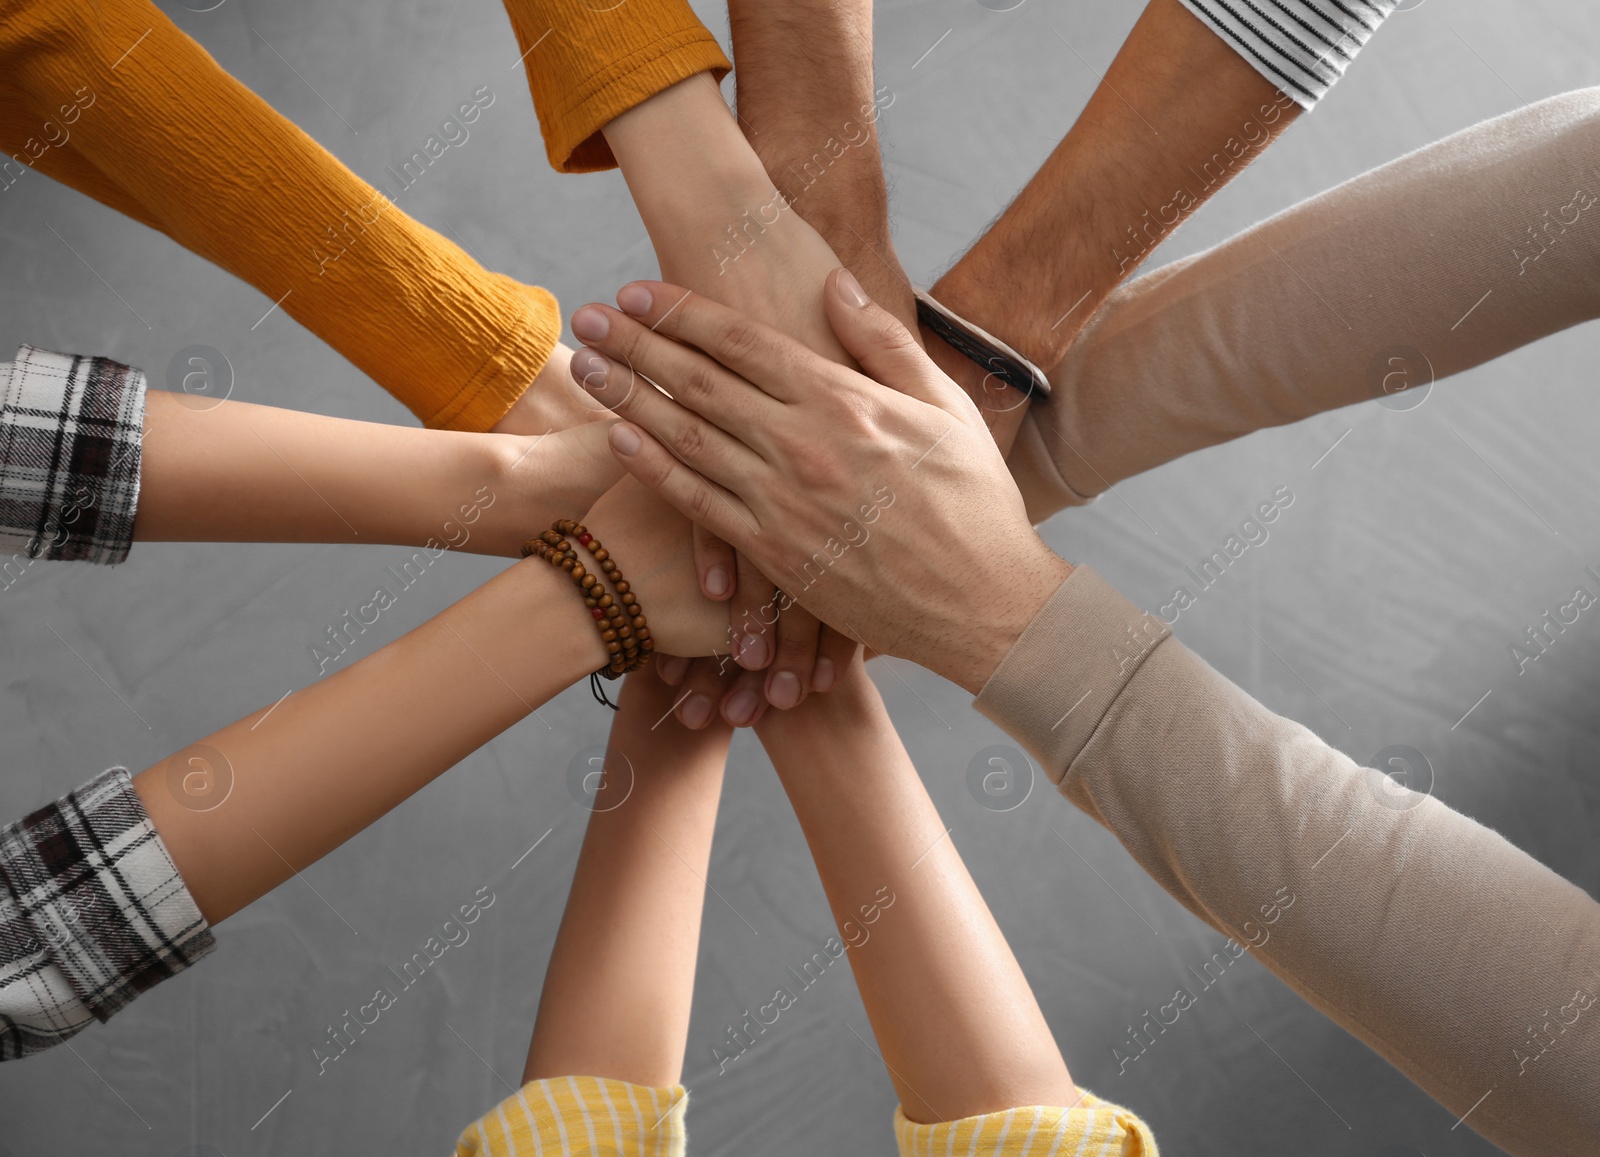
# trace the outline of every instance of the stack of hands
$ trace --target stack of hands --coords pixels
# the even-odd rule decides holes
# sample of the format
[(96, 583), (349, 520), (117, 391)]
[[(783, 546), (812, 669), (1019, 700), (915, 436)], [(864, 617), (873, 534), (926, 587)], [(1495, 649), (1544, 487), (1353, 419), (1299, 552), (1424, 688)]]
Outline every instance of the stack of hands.
[[(1492, 1139), (1534, 1152), (1579, 1153), (1596, 1122), (1583, 1060), (1600, 1054), (1600, 1021), (1584, 1020), (1560, 1060), (1507, 1072), (1510, 994), (1588, 984), (1600, 929), (1595, 903), (1481, 826), (1428, 798), (1395, 807), (1369, 792), (1367, 771), (1250, 699), (1169, 638), (1169, 629), (1048, 549), (1033, 524), (1188, 451), (1370, 397), (1368, 349), (1429, 334), (1459, 284), (1494, 278), (1481, 237), (1500, 225), (1505, 205), (1574, 207), (1600, 132), (1600, 96), (1575, 93), (1482, 125), (1325, 194), (1160, 275), (1122, 286), (1160, 240), (1272, 141), (1340, 72), (1319, 55), (1279, 92), (1227, 35), (1174, 0), (1152, 0), (1074, 128), (1005, 213), (931, 292), (1054, 385), (1047, 401), (1024, 395), (995, 362), (958, 351), (931, 328), (894, 253), (875, 123), (890, 99), (873, 85), (870, 5), (795, 0), (776, 8), (730, 5), (739, 71), (736, 119), (705, 62), (562, 147), (558, 165), (618, 163), (653, 242), (661, 273), (570, 314), (578, 350), (518, 334), (538, 355), (489, 422), (430, 411), (428, 430), (345, 422), (232, 401), (213, 406), (139, 385), (127, 366), (21, 350), (3, 419), (28, 429), (27, 393), (75, 381), (117, 415), (87, 461), (82, 498), (37, 497), (39, 461), (0, 459), (0, 497), (30, 496), (4, 530), (33, 557), (121, 560), (129, 540), (380, 542), (512, 556), (557, 522), (580, 521), (620, 567), (641, 610), (628, 626), (542, 558), (525, 558), (432, 620), (358, 663), (324, 655), (319, 680), (131, 778), (120, 768), (6, 833), (0, 867), (19, 880), (41, 855), (28, 833), (104, 823), (149, 836), (139, 871), (60, 872), (36, 897), (0, 889), (0, 964), (40, 984), (0, 982), (0, 1059), (48, 1048), (210, 951), (213, 926), (329, 852), (538, 706), (611, 662), (618, 628), (649, 634), (654, 660), (624, 682), (612, 745), (666, 769), (624, 821), (593, 820), (524, 1076), (602, 1071), (594, 1040), (631, 1041), (629, 1080), (672, 1085), (681, 1066), (700, 892), (653, 893), (644, 833), (675, 822), (704, 863), (729, 727), (757, 726), (797, 809), (841, 927), (866, 893), (944, 835), (862, 667), (864, 651), (910, 659), (964, 687), (1185, 906), (1230, 937), (1242, 932), (1261, 961)], [(1024, 1105), (1073, 1107), (1078, 1096), (1015, 962), (951, 849), (920, 879), (899, 876), (902, 921), (853, 962), (910, 1128)], [(118, 0), (108, 18), (78, 30), (129, 89), (36, 162), (220, 261), (153, 180), (117, 182), (116, 129), (142, 125), (136, 90), (181, 56), (226, 115), (299, 157), (312, 202), (365, 187), (256, 103), (165, 22), (140, 57), (141, 0)], [(1597, 314), (1592, 248), (1575, 229), (1563, 248), (1539, 250), (1541, 280), (1507, 281), (1477, 323), (1424, 358), (1441, 378)], [(374, 241), (285, 305), (364, 367), (381, 361), (352, 334), (415, 325), (405, 266)], [(1368, 291), (1361, 262), (1331, 222), (1355, 221), (1417, 281), (1398, 297)], [(676, 937), (646, 972), (575, 903), (590, 892), (615, 903), (615, 928)], [(800, 773), (828, 761), (892, 767), (855, 796)], [(1309, 888), (1325, 918), (1256, 939), (1271, 896), (1275, 921)], [(432, 237), (474, 303), (507, 286)], [(1465, 961), (1453, 938), (1471, 917), (1512, 947)], [(229, 266), (269, 281), (277, 239), (263, 231)], [(1439, 186), (1458, 198), (1442, 226), (1412, 212)], [(1282, 255), (1345, 288), (1337, 313)], [(39, 930), (55, 908), (72, 911), (67, 950)], [(635, 1001), (584, 999), (591, 969)], [(372, 225), (416, 240), (423, 231), (396, 210)], [(1363, 3), (1356, 48), (1391, 6)], [(964, 965), (927, 948), (959, 938), (973, 947)], [(539, 35), (507, 0), (528, 58)], [(41, 66), (17, 92), (33, 100), (52, 74)], [(86, 984), (73, 961), (93, 956), (104, 972)], [(665, 1010), (639, 1044), (626, 1026)]]

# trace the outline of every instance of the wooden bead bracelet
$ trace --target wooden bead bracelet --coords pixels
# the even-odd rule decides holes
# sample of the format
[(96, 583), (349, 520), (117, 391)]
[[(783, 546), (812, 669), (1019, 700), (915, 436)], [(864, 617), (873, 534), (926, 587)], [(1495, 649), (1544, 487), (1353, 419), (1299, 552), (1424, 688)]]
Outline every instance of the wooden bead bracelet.
[[(595, 677), (614, 679), (647, 665), (653, 652), (653, 641), (647, 620), (635, 594), (610, 554), (581, 523), (568, 519), (557, 520), (550, 529), (525, 542), (521, 550), (523, 557), (535, 555), (570, 574), (582, 594), (599, 631), (609, 662), (590, 677), (597, 699), (614, 707), (601, 691)], [(600, 572), (585, 568), (567, 535), (587, 550)]]

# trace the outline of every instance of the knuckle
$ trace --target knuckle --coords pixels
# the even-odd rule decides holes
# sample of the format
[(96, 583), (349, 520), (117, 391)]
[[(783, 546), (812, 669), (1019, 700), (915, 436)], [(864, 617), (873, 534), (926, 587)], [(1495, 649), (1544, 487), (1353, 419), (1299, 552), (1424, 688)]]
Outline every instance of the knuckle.
[(691, 405), (708, 402), (716, 391), (716, 375), (713, 366), (707, 361), (697, 357), (681, 376), (678, 384), (683, 400)]
[(744, 318), (735, 316), (724, 320), (718, 328), (715, 339), (716, 348), (719, 356), (734, 360), (742, 360), (754, 354), (761, 345), (761, 333), (756, 324)]
[(673, 442), (675, 451), (686, 460), (694, 460), (700, 457), (706, 449), (707, 437), (703, 424), (696, 422), (688, 422), (676, 432)]
[(697, 482), (688, 496), (687, 505), (692, 521), (703, 522), (710, 520), (716, 511), (717, 501), (716, 496), (708, 485), (703, 482)]

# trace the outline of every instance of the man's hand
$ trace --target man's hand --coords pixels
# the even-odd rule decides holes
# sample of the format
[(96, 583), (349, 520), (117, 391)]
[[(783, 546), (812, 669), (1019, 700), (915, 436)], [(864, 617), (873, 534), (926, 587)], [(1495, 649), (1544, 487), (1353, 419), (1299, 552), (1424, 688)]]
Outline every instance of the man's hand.
[[(596, 355), (610, 370), (585, 377), (592, 393), (626, 420), (612, 430), (611, 443), (628, 470), (696, 522), (703, 522), (770, 573), (798, 575), (795, 594), (810, 610), (878, 650), (915, 660), (975, 692), (1071, 569), (1039, 541), (998, 451), (968, 398), (936, 368), (903, 326), (869, 300), (846, 270), (829, 279), (828, 315), (841, 341), (862, 364), (863, 373), (824, 360), (792, 340), (733, 311), (661, 283), (633, 283), (618, 295), (628, 314), (590, 305), (579, 311), (607, 316), (607, 334)], [(628, 389), (630, 365), (670, 391)]]

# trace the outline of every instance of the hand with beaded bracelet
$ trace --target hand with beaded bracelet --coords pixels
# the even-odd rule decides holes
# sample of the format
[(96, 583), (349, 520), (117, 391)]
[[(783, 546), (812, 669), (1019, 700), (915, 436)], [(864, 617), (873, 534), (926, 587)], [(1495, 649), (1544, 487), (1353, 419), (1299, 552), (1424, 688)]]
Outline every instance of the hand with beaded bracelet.
[[(721, 645), (727, 628), (724, 609), (700, 596), (686, 520), (627, 478), (590, 510), (583, 530), (565, 520), (558, 525), (590, 538), (602, 574), (617, 576), (614, 586), (599, 596), (575, 593), (568, 568), (530, 558), (510, 567), (440, 614), (374, 653), (213, 733), (135, 776), (135, 788), (205, 919), (214, 925), (321, 858), (567, 687), (600, 669), (641, 665), (657, 643), (684, 654), (709, 654)], [(208, 810), (195, 810), (179, 788), (195, 755), (225, 770), (229, 794)], [(603, 536), (629, 562), (630, 580), (596, 539)], [(597, 609), (618, 638), (606, 641), (595, 629)], [(654, 609), (648, 626), (639, 607), (646, 598)]]

